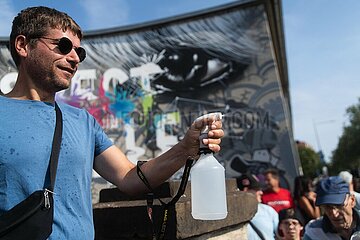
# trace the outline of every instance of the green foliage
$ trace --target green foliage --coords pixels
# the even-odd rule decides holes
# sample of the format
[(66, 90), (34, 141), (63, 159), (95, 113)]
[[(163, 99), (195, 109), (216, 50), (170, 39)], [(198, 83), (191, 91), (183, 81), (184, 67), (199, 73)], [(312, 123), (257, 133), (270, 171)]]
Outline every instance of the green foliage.
[(342, 170), (350, 169), (355, 169), (360, 168), (360, 146), (359, 148), (360, 142), (360, 97), (358, 103), (347, 108), (346, 113), (349, 119), (349, 124), (346, 126), (344, 126), (342, 135), (339, 140), (337, 147), (333, 152), (332, 160), (330, 167), (331, 172), (337, 173)]
[(321, 168), (321, 165), (319, 156), (312, 148), (305, 146), (298, 146), (298, 151), (303, 171), (304, 175), (304, 176), (308, 177), (313, 178), (317, 176), (317, 172), (319, 172)]

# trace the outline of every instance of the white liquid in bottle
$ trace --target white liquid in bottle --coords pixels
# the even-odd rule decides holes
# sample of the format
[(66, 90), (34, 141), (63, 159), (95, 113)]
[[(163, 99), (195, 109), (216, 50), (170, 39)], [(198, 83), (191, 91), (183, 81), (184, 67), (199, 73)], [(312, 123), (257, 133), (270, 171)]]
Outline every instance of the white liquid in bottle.
[[(217, 160), (214, 156), (212, 151), (205, 146), (201, 144), (200, 149), (202, 153), (200, 157), (192, 168), (191, 171), (191, 195), (192, 215), (194, 219), (205, 220), (218, 220), (226, 218), (227, 214), (226, 189), (225, 180), (225, 169)], [(207, 136), (207, 129), (205, 132), (200, 138), (201, 139)]]

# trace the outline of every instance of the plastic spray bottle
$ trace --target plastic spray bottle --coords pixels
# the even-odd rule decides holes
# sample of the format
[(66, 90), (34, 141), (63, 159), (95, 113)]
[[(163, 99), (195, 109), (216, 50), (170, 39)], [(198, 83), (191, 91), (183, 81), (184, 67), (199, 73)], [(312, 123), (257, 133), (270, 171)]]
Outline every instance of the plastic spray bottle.
[[(208, 147), (202, 143), (202, 139), (206, 138), (209, 130), (207, 125), (200, 136), (200, 157), (192, 168), (191, 171), (191, 197), (192, 215), (194, 219), (205, 220), (218, 220), (226, 218), (227, 214), (226, 192), (225, 177), (225, 169), (217, 160), (214, 156), (212, 151)], [(208, 118), (214, 115), (216, 119), (222, 119), (222, 113), (217, 112), (204, 115), (196, 119), (195, 121), (201, 121), (205, 118)]]

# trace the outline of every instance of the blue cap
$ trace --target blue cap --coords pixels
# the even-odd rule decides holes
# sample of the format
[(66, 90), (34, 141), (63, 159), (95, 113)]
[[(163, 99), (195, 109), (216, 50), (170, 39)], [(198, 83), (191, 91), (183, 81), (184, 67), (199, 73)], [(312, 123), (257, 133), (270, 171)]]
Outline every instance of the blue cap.
[(341, 177), (337, 176), (332, 176), (327, 178), (320, 181), (317, 186), (316, 191), (317, 195), (315, 204), (318, 205), (329, 204), (340, 205), (344, 203), (346, 196), (349, 192), (349, 186)]

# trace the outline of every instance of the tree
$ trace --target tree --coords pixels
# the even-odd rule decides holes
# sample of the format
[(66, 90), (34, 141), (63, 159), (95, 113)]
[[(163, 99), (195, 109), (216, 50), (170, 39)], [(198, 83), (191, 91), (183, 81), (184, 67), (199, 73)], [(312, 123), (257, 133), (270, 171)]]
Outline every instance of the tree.
[(316, 177), (320, 171), (322, 166), (321, 165), (319, 154), (314, 151), (310, 146), (303, 142), (297, 141), (297, 145), (299, 156), (303, 171), (304, 176), (312, 178)]
[(339, 140), (337, 147), (333, 152), (330, 169), (332, 173), (337, 173), (342, 170), (351, 170), (360, 168), (360, 150), (359, 146), (360, 142), (360, 97), (358, 103), (347, 108), (346, 113), (349, 119), (349, 125), (344, 126), (342, 135)]

